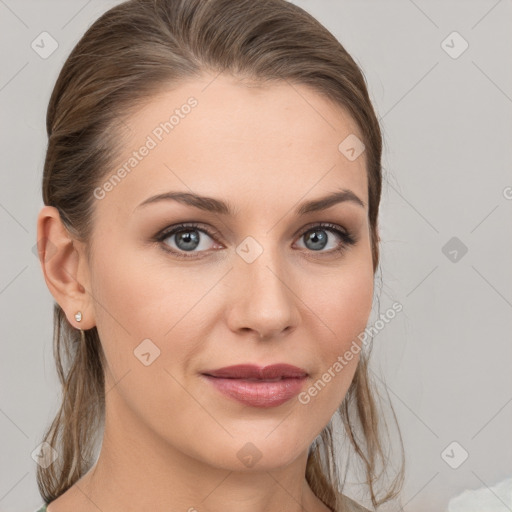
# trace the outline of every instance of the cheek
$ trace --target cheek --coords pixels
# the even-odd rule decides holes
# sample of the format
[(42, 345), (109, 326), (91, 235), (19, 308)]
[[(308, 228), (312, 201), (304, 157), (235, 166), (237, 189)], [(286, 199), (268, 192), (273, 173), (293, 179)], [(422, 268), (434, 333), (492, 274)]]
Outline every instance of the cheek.
[(323, 286), (317, 286), (311, 289), (305, 297), (311, 301), (311, 308), (319, 317), (319, 322), (323, 323), (333, 342), (326, 345), (333, 350), (340, 351), (355, 338), (365, 329), (371, 312), (373, 299), (373, 274), (371, 266), (360, 264), (346, 267), (343, 271), (336, 275), (322, 280)]
[[(104, 244), (95, 256), (96, 264), (92, 289), (95, 299), (96, 324), (107, 362), (106, 389), (116, 388), (116, 393), (109, 393), (110, 406), (118, 410), (127, 407), (141, 417), (163, 425), (169, 423), (169, 414), (173, 413), (177, 403), (183, 408), (190, 402), (190, 397), (178, 383), (183, 380), (179, 371), (182, 365), (186, 365), (188, 345), (186, 336), (179, 336), (187, 319), (185, 315), (192, 305), (181, 289), (188, 289), (179, 270), (172, 273), (156, 266), (133, 248), (123, 247), (120, 242), (114, 250), (114, 244)], [(168, 343), (172, 336), (184, 342)], [(122, 405), (117, 401), (122, 396)], [(116, 254), (124, 257), (112, 257)]]
[[(121, 239), (115, 241), (119, 243), (102, 244), (100, 249), (95, 255), (93, 293), (98, 302), (96, 309), (98, 323), (135, 341), (141, 339), (160, 336), (172, 326), (173, 318), (168, 318), (168, 312), (179, 310), (179, 301), (184, 299), (180, 289), (183, 285), (178, 274), (172, 275), (162, 269), (155, 268), (154, 264), (144, 257), (144, 249), (135, 250), (133, 245), (123, 247)], [(165, 306), (166, 312), (161, 309)]]
[[(99, 248), (94, 254), (94, 278), (91, 284), (92, 293), (94, 298), (97, 329), (110, 367), (117, 379), (136, 363), (140, 364), (133, 351), (146, 339), (158, 338), (167, 326), (162, 325), (162, 318), (158, 324), (158, 311), (155, 305), (162, 292), (162, 286), (158, 286), (150, 278), (150, 273), (142, 260), (131, 247), (123, 247), (121, 240), (110, 239), (110, 243), (106, 241), (96, 243)], [(172, 302), (172, 294), (167, 298)]]
[(114, 242), (97, 243), (102, 248), (95, 253), (94, 278), (91, 285), (94, 298), (97, 328), (109, 365), (116, 379), (130, 370), (142, 366), (138, 352), (146, 353), (145, 348), (149, 350), (151, 358), (158, 355), (153, 366), (180, 368), (187, 363), (187, 357), (196, 349), (195, 334), (201, 327), (201, 320), (206, 319), (206, 314), (200, 315), (210, 303), (206, 295), (221, 275), (190, 270), (180, 264), (171, 269), (164, 258), (147, 258), (147, 249), (136, 250), (132, 245), (123, 247), (121, 239)]
[(315, 341), (315, 346), (311, 348), (320, 364), (318, 370), (302, 403), (314, 403), (328, 413), (326, 418), (337, 408), (343, 399), (352, 381), (360, 356), (362, 346), (360, 335), (364, 332), (371, 312), (373, 297), (373, 273), (370, 265), (354, 265), (341, 272), (334, 278), (324, 280), (324, 286), (320, 288), (318, 284), (323, 281), (317, 281), (316, 292), (310, 291), (306, 296), (312, 309), (317, 316), (315, 322), (316, 328), (312, 337)]

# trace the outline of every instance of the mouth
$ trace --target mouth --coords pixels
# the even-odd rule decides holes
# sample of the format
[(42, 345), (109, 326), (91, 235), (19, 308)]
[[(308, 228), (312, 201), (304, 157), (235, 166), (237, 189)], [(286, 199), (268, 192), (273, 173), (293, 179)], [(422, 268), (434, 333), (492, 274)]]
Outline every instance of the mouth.
[(275, 381), (288, 378), (301, 378), (309, 375), (306, 370), (289, 364), (280, 363), (261, 367), (249, 364), (236, 365), (213, 370), (204, 371), (202, 375), (207, 375), (213, 377), (237, 379), (254, 380)]
[(262, 368), (252, 365), (239, 365), (203, 372), (202, 376), (220, 392), (225, 396), (248, 406), (261, 408), (276, 407), (285, 403), (295, 396), (301, 391), (308, 376), (307, 371), (291, 365), (279, 364)]
[(280, 377), (272, 379), (247, 378), (241, 379), (243, 378), (233, 377), (220, 377), (214, 376), (207, 374), (203, 374), (209, 377), (216, 378), (220, 379), (220, 378), (236, 380), (242, 380), (246, 382), (275, 382), (291, 378), (295, 378), (293, 377)]

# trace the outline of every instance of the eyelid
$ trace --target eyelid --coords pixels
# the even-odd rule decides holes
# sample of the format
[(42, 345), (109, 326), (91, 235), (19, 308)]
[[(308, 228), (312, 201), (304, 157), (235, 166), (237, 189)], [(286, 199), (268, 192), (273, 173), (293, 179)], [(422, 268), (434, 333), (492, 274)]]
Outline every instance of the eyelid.
[[(209, 251), (190, 252), (191, 256), (188, 256), (186, 251), (179, 251), (169, 248), (168, 244), (163, 244), (163, 240), (181, 231), (192, 230), (196, 230), (200, 231), (216, 241), (223, 238), (218, 231), (201, 223), (191, 221), (170, 225), (159, 231), (151, 240), (158, 242), (166, 246), (164, 250), (180, 258), (187, 259), (191, 259), (204, 257)], [(359, 240), (358, 236), (352, 231), (340, 225), (334, 223), (317, 221), (304, 226), (294, 233), (294, 238), (301, 237), (308, 232), (316, 229), (328, 231), (335, 234), (341, 239), (340, 246), (334, 249), (327, 251), (306, 251), (312, 254), (317, 253), (319, 257), (327, 256), (339, 253), (344, 253), (347, 249), (356, 244)]]
[[(312, 223), (300, 229), (298, 236), (301, 237), (306, 233), (315, 229), (324, 230), (331, 232), (333, 232), (342, 239), (342, 246), (341, 250), (343, 251), (349, 247), (358, 243), (359, 239), (355, 232), (337, 224), (328, 222), (315, 222), (317, 223)], [(337, 249), (329, 251), (318, 251), (318, 254), (323, 254), (327, 255), (337, 251)], [(311, 253), (315, 253), (315, 251), (310, 251)]]
[(208, 236), (222, 238), (219, 232), (210, 227), (206, 227), (202, 223), (190, 222), (182, 222), (184, 223), (179, 223), (168, 226), (159, 231), (155, 237), (161, 240), (177, 232), (188, 229), (192, 230), (196, 229), (207, 234)]
[(191, 252), (189, 257), (186, 251), (181, 251), (171, 248), (163, 242), (165, 239), (181, 231), (192, 230), (197, 230), (207, 235), (215, 241), (219, 239), (222, 240), (222, 237), (218, 231), (199, 222), (194, 222), (180, 222), (166, 227), (159, 231), (152, 239), (153, 242), (157, 242), (162, 249), (167, 253), (169, 253), (179, 259), (186, 260), (200, 259), (207, 256), (212, 251), (205, 251)]

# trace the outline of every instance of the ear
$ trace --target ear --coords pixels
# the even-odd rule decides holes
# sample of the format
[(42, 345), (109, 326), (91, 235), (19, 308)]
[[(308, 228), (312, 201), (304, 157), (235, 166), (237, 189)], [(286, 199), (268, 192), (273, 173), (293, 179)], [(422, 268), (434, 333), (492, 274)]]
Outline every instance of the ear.
[[(44, 206), (39, 213), (37, 221), (37, 244), (39, 257), (44, 277), (49, 290), (66, 315), (68, 322), (77, 329), (87, 330), (95, 326), (94, 310), (90, 293), (90, 279), (89, 262), (87, 261), (84, 244), (73, 238), (62, 222), (58, 211), (55, 207)], [(78, 311), (82, 311), (82, 322), (75, 321), (75, 315)]]

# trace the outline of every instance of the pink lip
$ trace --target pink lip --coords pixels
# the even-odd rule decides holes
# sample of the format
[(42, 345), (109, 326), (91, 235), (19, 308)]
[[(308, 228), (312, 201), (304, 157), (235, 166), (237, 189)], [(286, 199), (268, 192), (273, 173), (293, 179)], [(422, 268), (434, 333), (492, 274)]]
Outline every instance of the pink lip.
[(203, 372), (203, 376), (222, 393), (246, 405), (263, 408), (279, 406), (297, 395), (301, 390), (308, 375), (306, 371), (288, 364), (275, 364), (263, 368), (252, 365), (237, 365)]
[(307, 372), (304, 370), (295, 366), (287, 364), (275, 364), (263, 367), (259, 367), (255, 365), (247, 364), (242, 364), (222, 368), (215, 370), (209, 370), (202, 372), (205, 375), (209, 375), (215, 377), (246, 379), (256, 379), (263, 380), (279, 378), (298, 378), (307, 376)]

